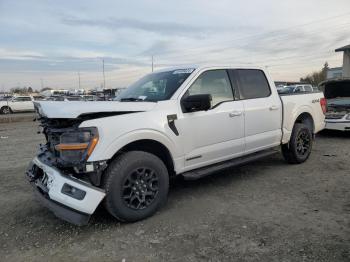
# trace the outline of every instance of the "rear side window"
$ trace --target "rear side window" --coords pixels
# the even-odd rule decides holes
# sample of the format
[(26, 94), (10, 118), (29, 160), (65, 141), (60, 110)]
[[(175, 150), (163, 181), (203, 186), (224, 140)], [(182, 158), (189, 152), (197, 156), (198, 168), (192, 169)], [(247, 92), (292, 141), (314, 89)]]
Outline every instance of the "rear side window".
[(241, 99), (246, 99), (261, 98), (270, 96), (271, 92), (270, 88), (265, 75), (262, 70), (250, 69), (240, 69), (236, 71), (238, 72), (237, 73), (240, 85), (240, 93)]

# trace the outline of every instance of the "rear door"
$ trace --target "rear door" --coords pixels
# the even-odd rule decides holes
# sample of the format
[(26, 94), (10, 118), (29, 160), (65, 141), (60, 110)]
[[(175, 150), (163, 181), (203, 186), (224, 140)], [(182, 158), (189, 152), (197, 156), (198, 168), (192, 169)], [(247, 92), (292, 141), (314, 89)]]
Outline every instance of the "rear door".
[(276, 89), (271, 89), (271, 88), (263, 70), (253, 69), (236, 69), (235, 73), (239, 82), (239, 86), (240, 98), (243, 103), (245, 114), (245, 129), (246, 153), (250, 153), (254, 152), (278, 145), (280, 144), (282, 133), (281, 129), (282, 117), (282, 107), (280, 99)]

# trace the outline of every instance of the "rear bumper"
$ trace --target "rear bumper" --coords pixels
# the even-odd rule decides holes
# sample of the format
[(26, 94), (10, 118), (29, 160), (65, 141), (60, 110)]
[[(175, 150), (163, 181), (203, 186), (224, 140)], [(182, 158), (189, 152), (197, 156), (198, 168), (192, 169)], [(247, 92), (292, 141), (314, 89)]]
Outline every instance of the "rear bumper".
[(93, 186), (85, 182), (64, 174), (57, 169), (45, 163), (36, 157), (32, 162), (27, 172), (27, 176), (35, 189), (37, 197), (41, 203), (52, 211), (56, 216), (73, 224), (82, 225), (87, 223), (90, 217), (105, 196), (105, 192), (101, 189)]
[(328, 129), (335, 130), (346, 131), (350, 131), (350, 121), (327, 121), (326, 119), (326, 124), (325, 128)]

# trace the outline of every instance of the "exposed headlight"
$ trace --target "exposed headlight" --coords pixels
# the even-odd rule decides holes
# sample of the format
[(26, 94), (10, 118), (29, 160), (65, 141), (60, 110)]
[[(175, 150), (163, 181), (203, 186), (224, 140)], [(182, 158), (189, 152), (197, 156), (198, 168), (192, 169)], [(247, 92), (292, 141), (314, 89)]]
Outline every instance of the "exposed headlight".
[(98, 142), (99, 138), (97, 128), (93, 127), (94, 128), (85, 128), (77, 129), (76, 131), (72, 131), (63, 133), (60, 137), (60, 143), (55, 146), (55, 150), (59, 151), (60, 159), (66, 162), (74, 163), (79, 162), (85, 160), (90, 156)]

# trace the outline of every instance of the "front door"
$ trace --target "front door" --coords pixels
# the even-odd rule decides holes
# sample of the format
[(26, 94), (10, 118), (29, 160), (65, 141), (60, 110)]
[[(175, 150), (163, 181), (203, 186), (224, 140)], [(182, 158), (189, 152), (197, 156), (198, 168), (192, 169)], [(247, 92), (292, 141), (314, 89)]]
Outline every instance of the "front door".
[(185, 161), (184, 165), (187, 170), (223, 161), (243, 154), (245, 145), (244, 138), (244, 110), (242, 101), (235, 101), (234, 96), (234, 92), (232, 87), (226, 70), (209, 70), (201, 74), (188, 89), (183, 97), (196, 94), (210, 94), (212, 97), (211, 108), (206, 111), (190, 112), (181, 114), (176, 122), (179, 129), (179, 135), (183, 138)]

